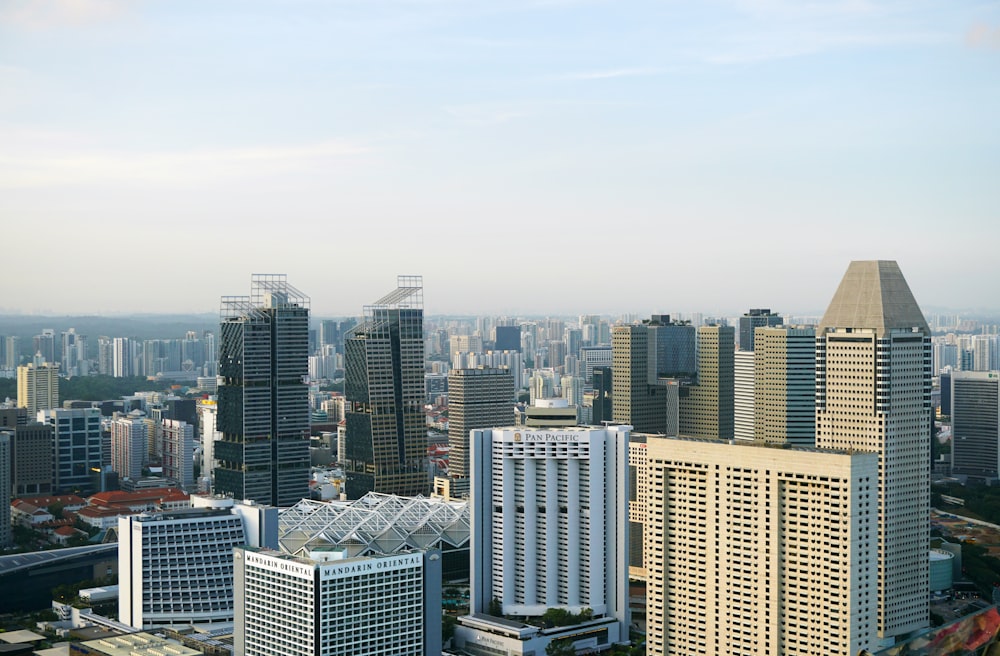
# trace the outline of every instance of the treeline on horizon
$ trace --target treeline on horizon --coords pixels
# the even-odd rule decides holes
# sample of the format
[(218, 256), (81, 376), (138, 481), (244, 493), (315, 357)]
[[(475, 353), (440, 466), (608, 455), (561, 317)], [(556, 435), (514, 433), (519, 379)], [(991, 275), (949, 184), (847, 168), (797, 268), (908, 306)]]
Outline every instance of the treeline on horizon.
[[(106, 375), (97, 375), (93, 376), (79, 376), (59, 380), (59, 401), (72, 400), (95, 401), (114, 400), (142, 391), (163, 391), (170, 386), (171, 382), (159, 380), (149, 380), (144, 377), (122, 377), (118, 378)], [(6, 398), (15, 399), (17, 388), (16, 379), (0, 379), (0, 401)]]

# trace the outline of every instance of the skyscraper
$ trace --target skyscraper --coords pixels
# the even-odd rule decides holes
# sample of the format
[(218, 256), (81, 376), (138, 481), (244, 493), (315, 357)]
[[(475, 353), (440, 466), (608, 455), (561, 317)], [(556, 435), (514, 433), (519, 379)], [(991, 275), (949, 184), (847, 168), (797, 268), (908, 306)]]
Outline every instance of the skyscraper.
[(120, 479), (127, 479), (138, 480), (142, 475), (143, 466), (149, 463), (149, 442), (148, 429), (145, 415), (138, 410), (134, 410), (127, 416), (116, 417), (111, 423), (111, 452), (112, 468), (118, 475)]
[(754, 367), (754, 439), (772, 443), (789, 443), (812, 447), (815, 440), (815, 331), (813, 327), (758, 327), (755, 332)]
[(12, 467), (12, 491), (14, 495), (23, 496), (51, 494), (53, 487), (54, 428), (50, 425), (38, 423), (33, 420), (30, 424), (10, 429), (14, 432), (11, 457)]
[(11, 544), (12, 540), (10, 511), (11, 495), (12, 488), (11, 473), (13, 469), (11, 465), (11, 451), (15, 433), (11, 430), (0, 430), (0, 549), (4, 548)]
[[(628, 573), (627, 450), (630, 429), (626, 425), (600, 428), (497, 428), (472, 431), (472, 497), (470, 617), (460, 618), (455, 641), (472, 654), (543, 653), (546, 647), (538, 629), (503, 620), (500, 615), (541, 617), (550, 608), (578, 614), (591, 609), (584, 626), (567, 627), (569, 635), (560, 636), (546, 630), (548, 640), (565, 639), (587, 648), (612, 644), (626, 640), (629, 614), (627, 588)], [(489, 651), (468, 648), (483, 644), (487, 638), (499, 641), (486, 644), (499, 650)]]
[(697, 384), (681, 388), (680, 406), (680, 435), (727, 440), (734, 438), (734, 341), (735, 331), (731, 326), (708, 325), (697, 328), (698, 343), (697, 352)]
[(193, 467), (193, 459), (195, 438), (193, 425), (178, 419), (165, 419), (162, 423), (162, 433), (163, 447), (162, 456), (163, 476), (173, 480), (186, 491), (191, 491), (195, 486)]
[(53, 465), (54, 469), (53, 484), (57, 493), (91, 489), (91, 469), (102, 467), (102, 448), (101, 411), (96, 408), (84, 408), (68, 409), (57, 408), (41, 412), (40, 420), (54, 427), (54, 438)]
[(759, 327), (781, 326), (784, 318), (767, 308), (752, 308), (739, 319), (739, 337), (738, 348), (743, 351), (753, 351), (755, 343), (755, 329)]
[[(852, 656), (874, 644), (877, 456), (867, 453), (765, 448), (755, 443), (650, 437), (635, 456), (646, 456), (637, 479), (648, 481), (644, 560), (647, 572), (647, 649), (650, 654), (677, 654), (783, 656), (826, 654)], [(927, 546), (921, 552), (926, 563)]]
[(399, 276), (396, 289), (364, 309), (364, 321), (349, 332), (345, 341), (346, 453), (346, 492), (349, 498), (356, 499), (371, 491), (408, 496), (427, 494), (430, 488), (425, 420), (423, 410), (424, 384), (423, 295), (422, 278), (418, 276)]
[(476, 369), (455, 369), (448, 374), (448, 396), (449, 474), (453, 477), (464, 478), (469, 476), (469, 430), (514, 424), (514, 393), (513, 378), (508, 370), (480, 368)]
[(927, 626), (929, 618), (928, 593), (929, 490), (931, 399), (931, 351), (929, 327), (895, 261), (852, 261), (816, 331), (816, 446), (824, 448), (870, 451), (879, 455), (878, 526), (878, 635), (886, 640)]
[(306, 380), (308, 372), (308, 333), (309, 299), (288, 283), (284, 274), (254, 274), (251, 281), (251, 296), (223, 296), (219, 351), (218, 426), (223, 438), (214, 444), (214, 457), (220, 463), (215, 472), (215, 492), (268, 505), (289, 506), (309, 495), (309, 431), (310, 413)]
[[(952, 432), (952, 472), (988, 480), (997, 478), (1000, 467), (1000, 372), (954, 372), (950, 377)], [(942, 376), (942, 387), (946, 383)]]
[(614, 327), (612, 331), (613, 417), (615, 422), (631, 425), (637, 432), (654, 433), (665, 433), (667, 429), (667, 387), (656, 385), (655, 358), (651, 357), (649, 328), (645, 325), (634, 324)]
[(59, 407), (59, 367), (36, 356), (35, 361), (17, 368), (17, 402), (19, 407), (27, 408), (27, 416), (33, 420), (39, 411)]

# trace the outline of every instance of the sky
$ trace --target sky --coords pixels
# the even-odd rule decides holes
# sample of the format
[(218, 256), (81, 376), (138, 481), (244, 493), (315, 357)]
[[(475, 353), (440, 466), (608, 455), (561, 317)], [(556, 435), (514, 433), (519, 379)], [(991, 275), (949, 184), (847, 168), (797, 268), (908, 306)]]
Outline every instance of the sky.
[(1000, 3), (953, 0), (609, 0), (0, 0), (0, 266), (4, 276), (0, 313), (217, 312), (220, 296), (248, 294), (252, 273), (280, 273), (310, 297), (314, 316), (354, 315), (395, 287), (397, 274), (422, 274), (428, 313), (533, 314), (684, 312), (729, 313), (764, 306), (783, 313), (823, 312), (851, 259), (897, 259), (919, 304), (926, 308), (1000, 308)]

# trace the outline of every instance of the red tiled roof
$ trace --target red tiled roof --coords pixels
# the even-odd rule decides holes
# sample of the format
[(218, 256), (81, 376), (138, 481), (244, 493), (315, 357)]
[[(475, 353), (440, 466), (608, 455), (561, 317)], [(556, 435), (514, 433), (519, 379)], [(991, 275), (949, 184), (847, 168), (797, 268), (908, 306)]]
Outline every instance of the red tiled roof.
[(147, 502), (180, 501), (189, 499), (189, 495), (177, 488), (161, 488), (153, 490), (144, 490), (135, 492), (113, 491), (99, 493), (92, 495), (89, 499), (90, 505), (104, 506), (125, 505)]
[(76, 495), (59, 495), (57, 496), (44, 496), (22, 497), (22, 500), (38, 507), (46, 507), (50, 505), (58, 503), (64, 506), (81, 506), (87, 503), (84, 499)]

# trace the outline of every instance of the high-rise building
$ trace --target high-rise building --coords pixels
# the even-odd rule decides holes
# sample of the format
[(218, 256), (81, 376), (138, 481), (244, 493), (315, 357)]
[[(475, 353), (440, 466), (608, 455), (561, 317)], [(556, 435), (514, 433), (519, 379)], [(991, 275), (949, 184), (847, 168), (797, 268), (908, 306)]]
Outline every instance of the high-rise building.
[(214, 443), (214, 456), (219, 464), (215, 471), (214, 492), (263, 504), (285, 507), (309, 496), (309, 440), (310, 414), (307, 383), (309, 299), (288, 283), (284, 274), (254, 274), (251, 281), (251, 296), (223, 296), (219, 349), (218, 428), (223, 438)]
[(646, 325), (634, 324), (614, 327), (612, 331), (613, 417), (615, 422), (630, 425), (638, 432), (653, 433), (665, 433), (667, 429), (667, 388), (656, 384), (656, 373), (653, 366), (654, 359), (650, 354), (649, 329)]
[(424, 340), (423, 335), (423, 289), (421, 276), (399, 276), (396, 289), (364, 309), (364, 321), (349, 332), (345, 342), (345, 395), (348, 405), (346, 413), (346, 492), (349, 498), (356, 499), (371, 491), (408, 496), (428, 493), (430, 489), (425, 418), (423, 411)]
[(727, 440), (734, 438), (734, 342), (735, 330), (730, 326), (708, 325), (697, 328), (698, 343), (697, 356), (697, 384), (682, 387), (680, 399), (680, 434), (687, 436)]
[(824, 448), (870, 451), (879, 455), (878, 598), (878, 636), (886, 641), (929, 625), (928, 575), (930, 434), (931, 424), (931, 353), (929, 328), (896, 262), (890, 261), (852, 261), (818, 327), (816, 341), (816, 446)]
[(453, 477), (464, 478), (469, 476), (469, 434), (471, 430), (499, 426), (512, 425), (514, 421), (514, 395), (513, 378), (507, 369), (453, 369), (448, 375), (448, 398), (449, 474)]
[(17, 367), (17, 402), (19, 407), (26, 408), (29, 417), (34, 418), (40, 410), (46, 410), (59, 407), (59, 366), (43, 360), (36, 356), (35, 362)]
[(594, 395), (592, 403), (592, 413), (591, 424), (599, 425), (613, 421), (613, 402), (612, 387), (613, 383), (612, 368), (607, 366), (593, 368), (592, 383)]
[(54, 427), (54, 441), (53, 464), (54, 469), (53, 484), (56, 492), (66, 492), (92, 489), (91, 470), (102, 466), (102, 446), (101, 411), (97, 408), (78, 408), (70, 409), (57, 408), (40, 412), (39, 420)]
[(138, 410), (134, 410), (127, 416), (119, 416), (112, 420), (110, 425), (111, 435), (111, 455), (112, 469), (120, 479), (130, 479), (134, 481), (142, 477), (142, 468), (149, 463), (149, 433), (145, 415)]
[(12, 533), (10, 512), (11, 506), (11, 493), (12, 487), (11, 474), (12, 470), (11, 461), (11, 449), (14, 436), (13, 431), (0, 430), (0, 549), (7, 547), (12, 543)]
[(754, 439), (770, 443), (788, 443), (811, 447), (815, 442), (815, 390), (816, 386), (815, 347), (815, 329), (811, 327), (761, 327), (756, 329), (754, 355), (755, 364), (754, 407)]
[(120, 517), (118, 521), (119, 620), (140, 630), (157, 625), (228, 622), (234, 621), (233, 548), (245, 545), (278, 547), (278, 515), (277, 508), (237, 503), (230, 499), (192, 497), (192, 508)]
[(195, 486), (193, 466), (194, 446), (195, 442), (194, 431), (194, 426), (184, 421), (176, 419), (164, 419), (161, 425), (163, 447), (161, 457), (161, 462), (163, 469), (163, 476), (173, 480), (186, 491), (191, 491)]
[(501, 351), (507, 350), (521, 352), (521, 330), (520, 326), (512, 326), (497, 326), (495, 330), (495, 341), (494, 350)]
[(755, 389), (755, 357), (752, 350), (737, 350), (734, 354), (734, 439), (748, 441), (754, 439), (755, 412)]
[(650, 345), (651, 375), (656, 378), (687, 378), (693, 376), (697, 368), (696, 353), (696, 329), (687, 322), (672, 320), (670, 315), (652, 315), (650, 320), (643, 321), (648, 329)]
[(51, 494), (53, 487), (54, 428), (49, 424), (33, 423), (11, 429), (14, 435), (11, 454), (12, 491), (15, 496), (26, 496)]
[(766, 327), (779, 326), (783, 325), (783, 318), (779, 315), (766, 308), (752, 308), (739, 319), (739, 336), (738, 349), (746, 351), (753, 351), (755, 342), (755, 329), (761, 327)]
[(233, 652), (235, 656), (319, 656), (329, 654), (363, 654), (367, 656), (438, 656), (441, 652), (441, 557), (438, 551), (416, 551), (400, 554), (349, 557), (345, 549), (330, 548), (313, 550), (300, 557), (265, 549), (238, 548), (235, 552), (235, 598), (236, 602)]
[[(647, 650), (649, 654), (758, 655), (794, 655), (833, 654), (853, 656), (874, 645), (875, 621), (877, 457), (873, 454), (795, 449), (771, 449), (755, 443), (649, 437), (644, 446), (648, 501), (644, 560), (647, 572)], [(927, 546), (921, 552), (926, 563)]]
[(6, 336), (4, 339), (5, 343), (4, 364), (4, 368), (9, 369), (14, 369), (19, 366), (21, 361), (20, 344), (20, 336)]
[[(566, 639), (580, 647), (603, 648), (628, 639), (628, 583), (627, 450), (630, 426), (611, 426), (605, 427), (548, 429), (498, 428), (472, 431), (472, 505), (470, 617), (460, 618), (455, 637), (459, 647), (473, 654), (544, 652), (547, 640)], [(505, 621), (500, 615), (541, 616), (550, 608), (578, 614), (591, 609), (583, 624), (567, 628), (568, 636), (556, 633)]]
[(41, 355), (45, 362), (53, 363), (57, 362), (55, 347), (55, 333), (53, 329), (43, 329), (41, 334), (33, 336), (33, 352)]
[(953, 372), (950, 377), (952, 432), (952, 472), (990, 481), (997, 478), (1000, 471), (1000, 372)]

